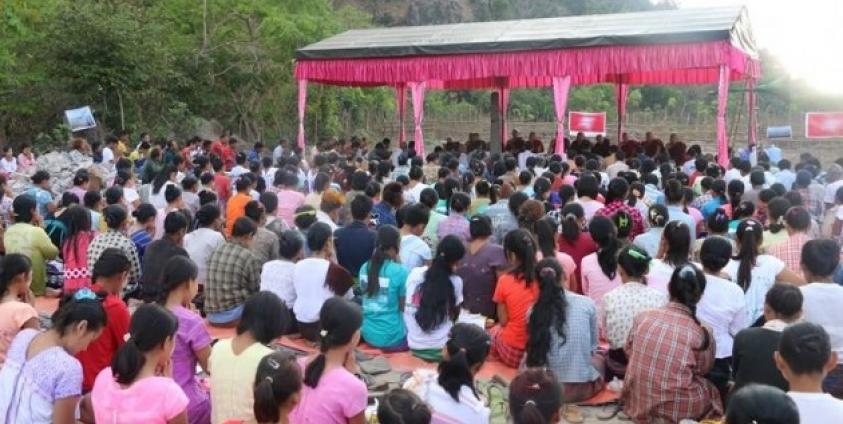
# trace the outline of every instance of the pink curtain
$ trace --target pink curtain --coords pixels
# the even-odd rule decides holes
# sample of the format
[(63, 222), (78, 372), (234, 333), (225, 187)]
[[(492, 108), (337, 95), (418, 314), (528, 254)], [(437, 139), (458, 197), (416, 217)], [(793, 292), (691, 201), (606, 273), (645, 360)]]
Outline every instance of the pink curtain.
[(403, 84), (399, 84), (401, 85), (396, 86), (396, 96), (397, 108), (399, 124), (399, 143), (405, 143), (406, 141), (405, 121), (406, 107), (406, 86)]
[(425, 96), (426, 82), (422, 81), (423, 82), (413, 82), (409, 83), (411, 91), (415, 128), (414, 138), (415, 144), (415, 149), (417, 156), (424, 158), (425, 156), (425, 151), (423, 133), (422, 127), (424, 115), (424, 100)]
[(498, 104), (499, 110), (501, 114), (501, 141), (505, 148), (505, 146), (508, 139), (508, 112), (507, 114), (510, 94), (510, 89), (506, 87), (499, 87), (498, 89), (499, 95), (498, 100)]
[(625, 118), (627, 106), (629, 88), (628, 84), (622, 83), (617, 83), (615, 86), (615, 94), (617, 105), (618, 125), (616, 142), (619, 144), (622, 136)]
[(305, 145), (305, 135), (304, 124), (307, 96), (307, 85), (308, 81), (305, 79), (300, 79), (298, 82), (298, 122), (297, 145), (304, 153)]
[(756, 129), (756, 102), (755, 81), (749, 78), (746, 82), (746, 93), (748, 112), (748, 123), (749, 127), (748, 134), (748, 144), (755, 147), (757, 138)]
[(565, 76), (561, 77), (553, 77), (553, 89), (557, 128), (556, 134), (555, 153), (564, 156), (565, 151), (564, 144), (564, 119), (566, 111), (569, 90), (571, 84), (571, 80), (570, 76)]
[(726, 125), (726, 117), (728, 97), (730, 71), (728, 67), (724, 65), (720, 67), (720, 75), (718, 87), (717, 126), (716, 133), (717, 137), (718, 159), (719, 164), (725, 168), (730, 163), (728, 151), (728, 137)]

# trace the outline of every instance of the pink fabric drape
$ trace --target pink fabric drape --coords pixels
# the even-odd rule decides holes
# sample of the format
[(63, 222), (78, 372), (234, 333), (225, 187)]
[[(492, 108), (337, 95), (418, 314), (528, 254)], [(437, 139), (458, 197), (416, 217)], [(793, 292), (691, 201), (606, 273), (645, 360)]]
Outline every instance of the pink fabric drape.
[(756, 102), (755, 81), (749, 78), (746, 82), (746, 92), (748, 112), (748, 123), (749, 127), (748, 132), (748, 144), (755, 147), (757, 138), (756, 129)]
[(564, 156), (565, 152), (564, 141), (564, 119), (566, 111), (568, 96), (571, 83), (571, 76), (553, 77), (553, 90), (557, 129), (556, 134), (555, 153)]
[(399, 124), (399, 143), (405, 143), (406, 141), (405, 119), (406, 111), (406, 86), (403, 84), (401, 84), (396, 87), (396, 96), (397, 108)]
[(501, 140), (503, 145), (505, 146), (508, 139), (508, 106), (510, 94), (510, 89), (506, 87), (501, 87), (497, 89), (499, 93), (498, 100), (498, 105), (501, 116)]
[(305, 146), (305, 135), (304, 124), (307, 96), (307, 86), (308, 82), (305, 78), (298, 80), (298, 121), (297, 144), (304, 152)]
[(622, 83), (617, 83), (615, 86), (615, 94), (617, 106), (618, 123), (617, 134), (617, 143), (620, 143), (623, 130), (626, 113), (628, 97), (629, 88), (628, 84)]
[(596, 47), (473, 54), (345, 59), (303, 59), (296, 62), (296, 78), (336, 85), (365, 86), (394, 85), (411, 81), (429, 81), (428, 88), (463, 89), (493, 89), (499, 87), (500, 76), (507, 76), (509, 88), (542, 87), (551, 86), (553, 75), (571, 75), (572, 84), (615, 83), (622, 75), (624, 84), (710, 84), (718, 81), (720, 65), (729, 66), (731, 79), (735, 80), (760, 77), (760, 62), (732, 45), (728, 40), (706, 42)]
[(730, 160), (728, 152), (728, 137), (726, 125), (726, 115), (727, 109), (730, 71), (726, 65), (720, 67), (720, 76), (718, 86), (718, 95), (717, 118), (716, 123), (717, 125), (716, 132), (718, 155), (718, 163), (725, 168), (729, 165)]
[(414, 133), (415, 149), (417, 156), (424, 158), (425, 156), (425, 151), (423, 133), (422, 127), (424, 115), (424, 102), (426, 86), (426, 82), (422, 81), (423, 82), (413, 82), (409, 83), (411, 91), (412, 101), (414, 116), (415, 131)]

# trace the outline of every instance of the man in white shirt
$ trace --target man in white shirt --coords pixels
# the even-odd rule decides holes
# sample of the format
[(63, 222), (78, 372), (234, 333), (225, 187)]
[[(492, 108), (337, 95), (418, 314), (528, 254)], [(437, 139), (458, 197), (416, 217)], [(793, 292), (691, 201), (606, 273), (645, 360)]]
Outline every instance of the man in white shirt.
[(419, 202), (420, 195), (423, 190), (429, 187), (429, 186), (423, 183), (424, 175), (423, 169), (418, 166), (411, 167), (408, 175), (410, 180), (410, 182), (407, 188), (404, 192), (404, 198), (405, 204), (409, 205), (414, 204)]
[(843, 366), (840, 362), (843, 358), (843, 287), (833, 283), (833, 276), (840, 261), (839, 256), (840, 248), (836, 241), (825, 239), (817, 239), (806, 242), (801, 253), (802, 271), (808, 284), (800, 288), (803, 295), (803, 320), (822, 326), (830, 339), (830, 345), (835, 357), (836, 367), (828, 371), (832, 375), (830, 387), (824, 387), (825, 391), (843, 399)]
[(835, 202), (835, 196), (838, 189), (843, 186), (843, 168), (837, 164), (833, 164), (828, 168), (826, 176), (826, 183), (824, 201), (826, 205), (826, 208), (831, 208)]
[(616, 161), (610, 165), (606, 167), (606, 172), (611, 180), (612, 179), (616, 178), (620, 172), (624, 172), (629, 171), (629, 166), (625, 162), (625, 155), (623, 151), (619, 150), (615, 154)]
[(783, 330), (778, 350), (774, 354), (775, 364), (789, 384), (789, 395), (797, 405), (801, 423), (812, 424), (843, 422), (843, 402), (824, 392), (823, 383), (829, 371), (835, 368), (837, 361), (837, 354), (832, 352), (829, 336), (821, 326), (807, 321), (791, 325)]
[(400, 212), (401, 216), (402, 226), (400, 230), (401, 236), (401, 242), (399, 250), (399, 254), (402, 265), (409, 270), (418, 267), (429, 265), (432, 258), (432, 252), (429, 246), (421, 237), (428, 222), (431, 212), (422, 203), (403, 207)]

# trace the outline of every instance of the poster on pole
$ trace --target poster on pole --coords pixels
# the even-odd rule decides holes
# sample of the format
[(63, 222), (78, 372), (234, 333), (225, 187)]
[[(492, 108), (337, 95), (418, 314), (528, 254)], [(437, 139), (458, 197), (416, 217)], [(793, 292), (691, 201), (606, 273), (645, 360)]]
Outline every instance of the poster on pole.
[(96, 127), (96, 122), (89, 106), (85, 106), (79, 108), (67, 110), (64, 112), (69, 125), (71, 132), (79, 131)]
[(843, 138), (843, 112), (807, 112), (805, 118), (805, 138), (812, 139)]
[(606, 113), (602, 112), (593, 113), (589, 112), (569, 112), (569, 121), (568, 119), (569, 133), (572, 135), (582, 132), (586, 137), (593, 137), (597, 135), (606, 135)]

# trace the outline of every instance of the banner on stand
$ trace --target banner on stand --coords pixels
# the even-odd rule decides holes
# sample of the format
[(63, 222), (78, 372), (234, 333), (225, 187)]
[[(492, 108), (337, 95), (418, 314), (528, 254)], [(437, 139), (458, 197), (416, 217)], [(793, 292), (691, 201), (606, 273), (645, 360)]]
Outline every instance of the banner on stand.
[(843, 138), (843, 112), (807, 112), (805, 119), (805, 137), (809, 139)]
[(581, 131), (587, 137), (593, 137), (597, 135), (606, 135), (606, 113), (602, 112), (593, 113), (591, 112), (569, 112), (569, 117), (568, 121), (570, 134), (575, 135)]

